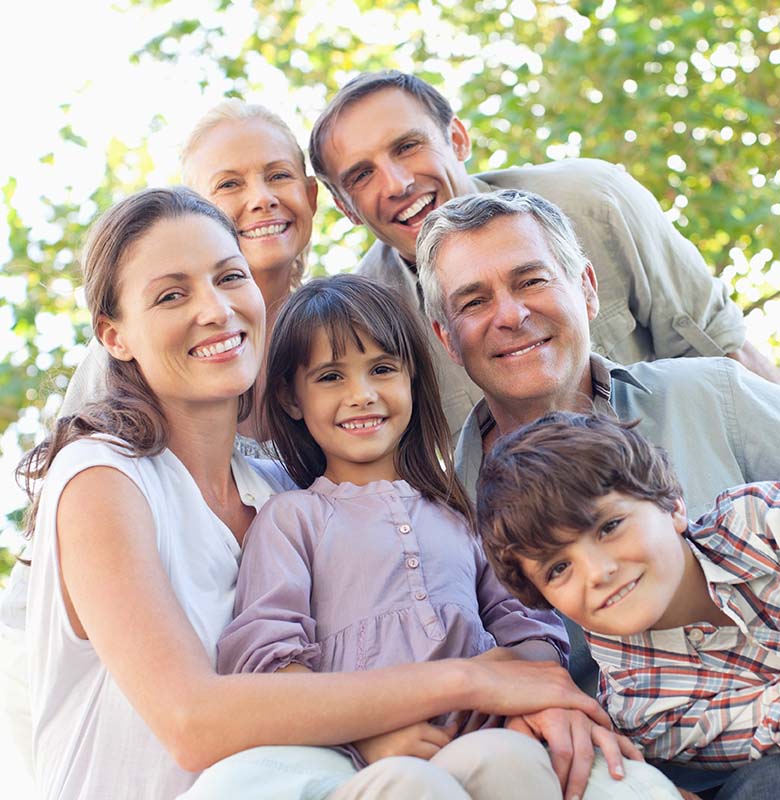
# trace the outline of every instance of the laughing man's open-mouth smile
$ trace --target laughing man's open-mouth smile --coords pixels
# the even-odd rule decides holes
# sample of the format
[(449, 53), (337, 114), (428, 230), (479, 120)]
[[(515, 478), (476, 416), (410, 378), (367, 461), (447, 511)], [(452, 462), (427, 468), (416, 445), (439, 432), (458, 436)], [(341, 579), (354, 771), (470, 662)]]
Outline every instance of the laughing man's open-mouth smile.
[[(428, 193), (420, 197), (413, 203), (395, 216), (395, 221), (411, 226), (420, 221), (431, 209), (426, 208), (431, 205), (435, 198), (435, 193)], [(425, 214), (421, 213), (425, 210)]]

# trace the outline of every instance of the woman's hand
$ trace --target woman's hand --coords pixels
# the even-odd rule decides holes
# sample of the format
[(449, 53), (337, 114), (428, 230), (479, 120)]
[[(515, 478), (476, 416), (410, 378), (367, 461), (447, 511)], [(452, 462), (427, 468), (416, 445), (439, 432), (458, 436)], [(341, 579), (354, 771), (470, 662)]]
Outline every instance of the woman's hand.
[(588, 696), (575, 685), (568, 672), (557, 663), (516, 660), (496, 660), (492, 659), (471, 659), (465, 662), (468, 677), (464, 692), (464, 701), (461, 708), (472, 708), (485, 713), (507, 716), (519, 716), (554, 708), (574, 709), (582, 712), (594, 722), (606, 728), (611, 728), (611, 720), (595, 699)]
[(604, 754), (611, 776), (618, 781), (624, 777), (623, 757), (635, 760), (643, 760), (641, 752), (628, 738), (596, 723), (581, 711), (561, 708), (549, 708), (539, 712), (514, 717), (507, 720), (506, 727), (544, 741), (548, 747), (553, 768), (559, 779), (566, 800), (582, 797), (586, 788), (595, 753), (594, 748), (599, 747)]
[(445, 727), (436, 726), (426, 722), (420, 722), (394, 731), (363, 739), (353, 743), (365, 761), (369, 764), (381, 759), (393, 756), (412, 756), (428, 760), (434, 756), (440, 749), (451, 742), (457, 731), (457, 724), (451, 723)]

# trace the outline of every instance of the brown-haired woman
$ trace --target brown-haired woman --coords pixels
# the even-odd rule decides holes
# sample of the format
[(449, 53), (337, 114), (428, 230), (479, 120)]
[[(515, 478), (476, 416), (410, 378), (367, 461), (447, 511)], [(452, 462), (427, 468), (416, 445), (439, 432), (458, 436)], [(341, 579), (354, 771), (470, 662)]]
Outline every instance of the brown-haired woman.
[[(186, 189), (151, 189), (120, 202), (98, 221), (85, 254), (85, 283), (95, 331), (110, 357), (105, 399), (59, 422), (53, 436), (27, 455), (19, 471), (28, 484), (42, 482), (36, 498), (28, 616), (35, 765), (39, 794), (45, 798), (173, 798), (190, 786), (203, 768), (226, 756), (260, 745), (329, 744), (362, 739), (461, 707), (499, 714), (520, 714), (554, 704), (579, 708), (605, 722), (595, 702), (576, 690), (562, 667), (510, 661), (447, 660), (359, 673), (219, 676), (214, 669), (216, 637), (231, 616), (241, 540), (257, 509), (277, 486), (252, 471), (233, 448), (237, 422), (248, 408), (264, 348), (264, 307), (229, 220), (203, 199)], [(389, 759), (363, 771), (358, 789), (349, 769), (340, 774), (340, 797), (355, 797), (373, 777), (376, 792), (391, 772), (398, 797), (423, 796), (404, 760)], [(296, 748), (306, 782), (315, 774), (320, 748)], [(370, 723), (362, 711), (369, 705), (375, 710)]]
[[(283, 120), (265, 107), (231, 98), (213, 107), (194, 125), (181, 150), (181, 172), (185, 183), (214, 204), (230, 217), (237, 230), (239, 245), (266, 303), (266, 330), (269, 335), (281, 305), (301, 282), (309, 248), (317, 196), (317, 180), (306, 173), (305, 157), (292, 132)], [(86, 401), (96, 398), (103, 391), (107, 361), (104, 351), (95, 340), (70, 382), (61, 413), (70, 414), (79, 410)], [(265, 438), (258, 410), (254, 409), (240, 425), (238, 442), (244, 455), (261, 456), (259, 442)], [(263, 373), (262, 369), (258, 375), (256, 398), (262, 393)]]

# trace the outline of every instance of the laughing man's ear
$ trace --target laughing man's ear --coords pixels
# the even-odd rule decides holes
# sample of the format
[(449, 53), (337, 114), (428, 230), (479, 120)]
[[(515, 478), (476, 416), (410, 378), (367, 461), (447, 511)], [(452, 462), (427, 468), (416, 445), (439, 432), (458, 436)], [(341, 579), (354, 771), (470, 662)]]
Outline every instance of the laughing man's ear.
[(464, 162), (471, 156), (471, 144), (469, 135), (462, 121), (455, 115), (450, 124), (450, 136), (454, 152), (459, 161)]
[(118, 360), (127, 361), (131, 361), (134, 357), (126, 343), (123, 335), (116, 321), (112, 320), (105, 316), (101, 315), (98, 319), (95, 332), (97, 337), (110, 355)]
[(595, 272), (591, 263), (589, 261), (583, 270), (581, 278), (583, 292), (585, 297), (588, 316), (590, 322), (597, 316), (599, 309), (598, 288), (598, 284)]
[(443, 326), (439, 321), (434, 320), (432, 323), (433, 330), (437, 337), (443, 345), (452, 361), (463, 367), (463, 363), (459, 349), (455, 341), (448, 329)]

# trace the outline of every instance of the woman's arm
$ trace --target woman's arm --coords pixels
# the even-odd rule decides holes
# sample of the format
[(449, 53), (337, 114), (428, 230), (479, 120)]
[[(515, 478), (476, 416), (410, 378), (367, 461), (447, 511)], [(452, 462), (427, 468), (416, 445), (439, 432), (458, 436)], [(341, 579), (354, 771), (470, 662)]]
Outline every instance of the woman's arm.
[(90, 639), (95, 650), (131, 703), (183, 768), (197, 771), (222, 758), (249, 747), (268, 744), (328, 745), (362, 738), (401, 727), (454, 709), (469, 708), (505, 715), (522, 714), (552, 705), (579, 708), (606, 725), (608, 720), (595, 701), (578, 691), (563, 668), (538, 663), (445, 661), (402, 666), (363, 673), (251, 675), (217, 676), (201, 643), (177, 601), (158, 555), (151, 512), (142, 493), (129, 478), (112, 468), (95, 467), (72, 478), (60, 497), (57, 520), (63, 586), (75, 632)]

